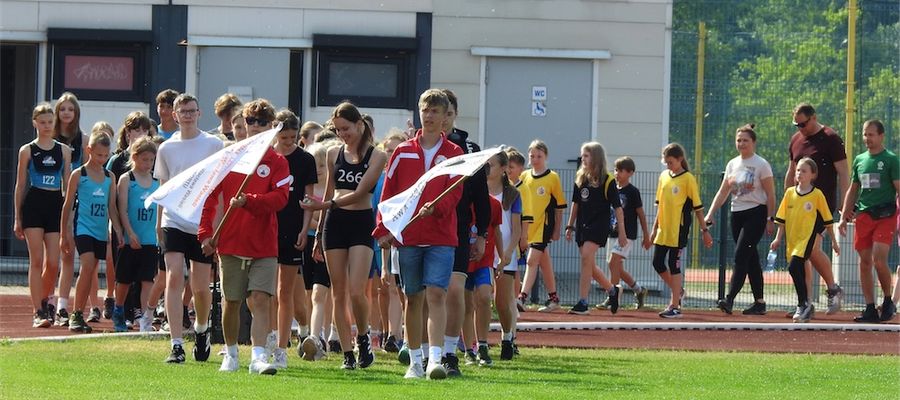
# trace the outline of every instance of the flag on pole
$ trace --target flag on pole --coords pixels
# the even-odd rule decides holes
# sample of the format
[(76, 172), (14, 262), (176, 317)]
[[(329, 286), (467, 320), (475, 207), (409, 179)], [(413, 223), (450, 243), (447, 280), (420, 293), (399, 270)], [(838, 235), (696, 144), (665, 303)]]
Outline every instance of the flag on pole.
[(206, 199), (215, 187), (232, 171), (247, 175), (254, 172), (266, 151), (271, 145), (276, 135), (280, 130), (282, 126), (280, 122), (276, 127), (226, 147), (173, 177), (151, 194), (145, 201), (145, 207), (149, 207), (154, 203), (162, 206), (167, 210), (192, 223), (199, 224), (203, 205)]
[(503, 150), (501, 147), (495, 147), (478, 152), (461, 155), (448, 159), (433, 167), (424, 174), (411, 186), (404, 191), (379, 203), (378, 209), (381, 214), (383, 224), (399, 242), (403, 243), (402, 232), (417, 212), (416, 208), (427, 183), (435, 177), (443, 175), (470, 176), (480, 169), (490, 158)]

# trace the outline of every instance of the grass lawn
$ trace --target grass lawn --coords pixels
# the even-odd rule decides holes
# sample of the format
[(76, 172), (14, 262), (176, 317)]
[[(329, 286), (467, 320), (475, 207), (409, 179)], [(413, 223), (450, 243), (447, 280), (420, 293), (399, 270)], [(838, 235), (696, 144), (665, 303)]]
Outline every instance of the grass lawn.
[(627, 398), (790, 398), (794, 399), (893, 398), (900, 392), (900, 358), (896, 357), (657, 351), (522, 349), (522, 356), (511, 362), (496, 362), (493, 368), (463, 367), (464, 378), (435, 382), (402, 380), (404, 369), (393, 357), (380, 352), (375, 365), (366, 370), (342, 371), (337, 357), (314, 363), (301, 361), (292, 351), (289, 369), (274, 376), (251, 376), (246, 371), (249, 348), (241, 347), (242, 372), (231, 374), (217, 372), (221, 357), (214, 353), (207, 364), (190, 361), (191, 342), (185, 346), (189, 361), (183, 365), (165, 365), (162, 361), (167, 354), (168, 340), (157, 340), (109, 338), (66, 342), (0, 342), (0, 399), (113, 398), (142, 398), (165, 399), (206, 398), (379, 399), (457, 398), (474, 399), (566, 399), (607, 398), (611, 395)]

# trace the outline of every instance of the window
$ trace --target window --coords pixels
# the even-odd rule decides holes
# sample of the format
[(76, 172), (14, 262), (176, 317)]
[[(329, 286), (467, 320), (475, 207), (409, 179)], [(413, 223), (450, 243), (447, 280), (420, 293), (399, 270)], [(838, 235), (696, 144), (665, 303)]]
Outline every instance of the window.
[(414, 38), (395, 38), (330, 35), (314, 35), (315, 69), (314, 74), (313, 97), (317, 106), (334, 106), (346, 99), (361, 107), (394, 108), (414, 109), (412, 92), (414, 85), (414, 72), (416, 42)]
[(56, 98), (66, 91), (74, 92), (80, 100), (125, 101), (146, 102), (146, 89), (149, 85), (147, 70), (147, 45), (153, 39), (150, 31), (117, 31), (70, 29), (60, 29), (50, 28), (48, 32), (50, 59), (48, 65), (51, 82), (48, 88), (50, 98)]

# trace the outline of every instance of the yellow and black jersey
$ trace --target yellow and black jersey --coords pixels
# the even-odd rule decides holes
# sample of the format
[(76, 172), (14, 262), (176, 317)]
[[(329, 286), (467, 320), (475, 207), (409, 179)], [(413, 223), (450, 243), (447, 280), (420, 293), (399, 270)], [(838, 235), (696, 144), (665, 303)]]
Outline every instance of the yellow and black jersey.
[(528, 232), (527, 239), (529, 243), (548, 243), (551, 239), (555, 223), (557, 209), (563, 209), (567, 207), (560, 180), (558, 174), (549, 169), (539, 175), (534, 175), (532, 170), (525, 171), (521, 174), (519, 188), (523, 202), (522, 222), (531, 222)]
[(686, 170), (674, 176), (667, 170), (662, 172), (659, 178), (655, 201), (658, 206), (657, 213), (658, 227), (654, 244), (664, 246), (676, 248), (684, 248), (687, 244), (687, 239), (691, 224), (693, 211), (703, 208), (699, 193), (699, 187), (695, 177)]
[(775, 222), (784, 225), (785, 235), (785, 241), (787, 248), (786, 253), (788, 260), (794, 256), (806, 259), (810, 256), (816, 235), (821, 233), (825, 227), (833, 223), (833, 217), (825, 197), (820, 189), (816, 188), (804, 194), (798, 193), (798, 188), (794, 186), (786, 190), (784, 196), (776, 214)]

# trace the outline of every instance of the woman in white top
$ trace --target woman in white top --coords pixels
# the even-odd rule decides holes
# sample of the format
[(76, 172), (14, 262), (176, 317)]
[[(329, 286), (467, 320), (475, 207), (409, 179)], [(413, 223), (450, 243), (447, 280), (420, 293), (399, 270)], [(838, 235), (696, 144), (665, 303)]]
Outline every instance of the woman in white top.
[(757, 246), (764, 232), (771, 236), (774, 230), (773, 217), (776, 211), (775, 204), (773, 173), (770, 164), (756, 153), (756, 135), (753, 124), (747, 124), (736, 130), (735, 144), (739, 155), (728, 162), (721, 185), (705, 218), (706, 223), (711, 225), (716, 211), (730, 195), (731, 199), (731, 233), (735, 242), (734, 269), (731, 278), (730, 289), (725, 299), (718, 300), (718, 308), (731, 315), (735, 298), (742, 288), (745, 280), (749, 276), (755, 302), (743, 311), (743, 315), (765, 315), (766, 307), (763, 297), (763, 277)]

